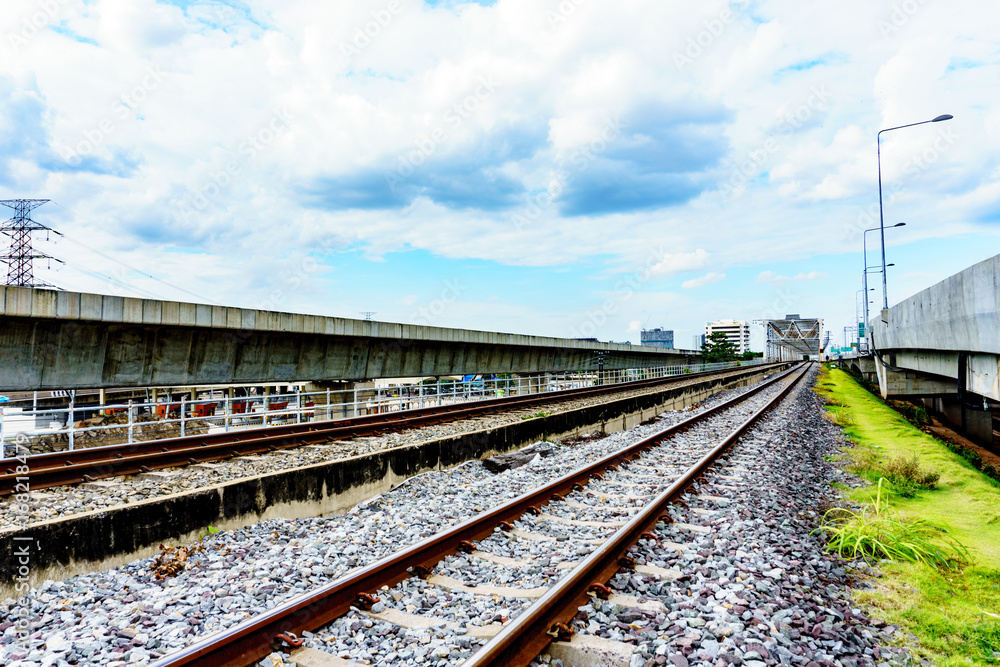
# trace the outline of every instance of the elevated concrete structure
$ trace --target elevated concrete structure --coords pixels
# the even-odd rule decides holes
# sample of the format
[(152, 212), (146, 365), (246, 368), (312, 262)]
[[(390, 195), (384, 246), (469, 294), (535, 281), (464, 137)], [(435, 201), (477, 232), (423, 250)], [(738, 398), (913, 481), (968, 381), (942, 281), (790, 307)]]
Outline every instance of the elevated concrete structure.
[(994, 444), (993, 413), (1000, 410), (1000, 254), (964, 270), (884, 311), (869, 324), (875, 370), (882, 396), (886, 398), (920, 398), (955, 424), (970, 438), (982, 444)]
[(362, 320), (4, 286), (0, 298), (0, 391), (149, 386), (174, 386), (307, 381), (324, 382), (479, 373), (527, 374), (553, 371), (634, 368), (699, 362), (699, 352)]

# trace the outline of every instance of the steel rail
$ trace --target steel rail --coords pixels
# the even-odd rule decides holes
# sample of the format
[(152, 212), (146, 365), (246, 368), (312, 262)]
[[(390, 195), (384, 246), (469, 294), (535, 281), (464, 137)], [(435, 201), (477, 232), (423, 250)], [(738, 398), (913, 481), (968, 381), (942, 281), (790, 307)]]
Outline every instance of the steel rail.
[[(285, 425), (241, 432), (181, 437), (123, 445), (113, 445), (31, 455), (27, 459), (31, 488), (38, 489), (211, 461), (341, 439), (381, 434), (388, 431), (439, 424), (483, 415), (500, 410), (508, 410), (680, 383), (695, 379), (738, 374), (749, 370), (767, 369), (779, 364), (768, 364), (758, 366), (740, 367), (585, 388), (484, 400), (469, 404), (440, 406), (304, 424)], [(0, 496), (13, 494), (25, 475), (16, 471), (25, 464), (18, 459), (2, 459), (0, 463)]]
[(780, 403), (784, 398), (807, 374), (811, 364), (807, 364), (796, 378), (764, 406), (752, 415), (659, 495), (631, 520), (548, 591), (523, 614), (507, 623), (499, 633), (465, 662), (462, 667), (526, 667), (554, 640), (550, 633), (558, 622), (568, 626), (579, 607), (589, 599), (588, 592), (593, 584), (603, 584), (622, 568), (619, 558), (649, 530), (666, 517), (661, 517), (669, 504), (679, 496), (755, 423), (765, 414)]
[(310, 592), (276, 606), (270, 611), (208, 637), (155, 662), (151, 667), (179, 667), (183, 665), (243, 667), (265, 657), (279, 645), (278, 635), (313, 630), (347, 613), (361, 594), (370, 594), (385, 586), (391, 586), (411, 576), (414, 569), (430, 568), (448, 554), (455, 553), (461, 542), (479, 540), (488, 536), (503, 522), (513, 521), (528, 511), (552, 500), (554, 495), (567, 493), (594, 476), (634, 458), (667, 438), (741, 402), (786, 378), (795, 371), (794, 367), (740, 395), (703, 411), (625, 448), (602, 458), (488, 511), (484, 512)]

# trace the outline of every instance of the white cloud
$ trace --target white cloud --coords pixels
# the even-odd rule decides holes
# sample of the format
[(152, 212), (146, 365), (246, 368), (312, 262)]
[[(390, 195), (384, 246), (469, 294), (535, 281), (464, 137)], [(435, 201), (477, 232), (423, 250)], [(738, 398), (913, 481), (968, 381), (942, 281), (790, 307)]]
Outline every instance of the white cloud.
[(694, 251), (686, 253), (676, 253), (664, 255), (662, 259), (650, 268), (650, 274), (659, 276), (670, 275), (677, 273), (699, 269), (707, 265), (710, 260), (710, 253), (700, 248)]
[[(886, 187), (899, 189), (886, 203), (887, 222), (909, 223), (890, 243), (993, 232), (1000, 181), (1000, 91), (995, 57), (1000, 40), (976, 3), (925, 3), (890, 35), (879, 34), (880, 21), (891, 20), (891, 6), (855, 0), (808, 7), (792, 0), (746, 3), (639, 0), (627, 3), (562, 3), (552, 0), (502, 0), (488, 7), (464, 2), (442, 10), (420, 0), (399, 0), (401, 10), (350, 58), (343, 52), (387, 5), (385, 0), (351, 2), (252, 0), (232, 6), (203, 0), (181, 3), (117, 0), (45, 3), (58, 9), (18, 45), (14, 39), (43, 7), (35, 0), (5, 0), (0, 27), (0, 125), (13, 140), (0, 153), (0, 195), (49, 197), (81, 214), (62, 217), (50, 204), (38, 218), (108, 253), (220, 303), (259, 304), (282, 292), (281, 307), (353, 313), (382, 298), (386, 283), (361, 280), (347, 286), (334, 269), (348, 250), (382, 263), (372, 269), (405, 291), (423, 294), (423, 272), (393, 261), (394, 254), (417, 250), (446, 267), (468, 261), (542, 268), (538, 281), (590, 262), (659, 278), (712, 271), (684, 285), (709, 285), (708, 276), (745, 269), (758, 285), (776, 286), (826, 278), (776, 265), (817, 256), (859, 251), (858, 221), (876, 199), (875, 132), (951, 112), (955, 120), (883, 134), (882, 163)], [(547, 316), (514, 281), (499, 287), (511, 331), (530, 331)], [(381, 174), (411, 154), (422, 160), (410, 178), (417, 196), (394, 199)], [(90, 158), (122, 169), (67, 170), (59, 154), (91, 141)], [(580, 182), (586, 181), (599, 208), (568, 213), (565, 183)], [(615, 117), (625, 120), (622, 133), (589, 159), (576, 160)], [(649, 295), (665, 286), (650, 279), (621, 307), (658, 309)], [(165, 75), (123, 111), (118, 103), (141, 86), (151, 66)], [(282, 287), (301, 273), (305, 255), (318, 260), (306, 291)], [(62, 244), (49, 251), (90, 267), (101, 263)], [(704, 289), (699, 307), (726, 310), (723, 292)], [(454, 113), (492, 75), (496, 90)], [(273, 114), (287, 108), (290, 126), (269, 137)], [(512, 219), (537, 199), (543, 203), (522, 229)], [(88, 276), (65, 283), (96, 291), (110, 288)], [(608, 330), (620, 331), (639, 314), (620, 312)], [(650, 202), (614, 207), (631, 192), (641, 192)], [(732, 13), (719, 32), (705, 32), (724, 10)], [(545, 12), (577, 7), (553, 26)], [(946, 128), (955, 135), (942, 151), (934, 147)], [(641, 189), (650, 171), (671, 175)], [(244, 142), (262, 135), (270, 140), (257, 151)], [(676, 60), (693, 42), (697, 49), (681, 67)], [(12, 100), (31, 98), (38, 106), (18, 110)], [(654, 199), (671, 186), (680, 192), (675, 199)], [(105, 118), (114, 126), (92, 142)], [(552, 299), (573, 298), (567, 286)]]
[(829, 274), (824, 272), (818, 272), (814, 271), (807, 273), (799, 273), (792, 277), (780, 275), (770, 270), (765, 270), (758, 275), (755, 281), (756, 284), (760, 284), (778, 286), (794, 282), (801, 282), (825, 279), (829, 278)]
[(697, 288), (722, 281), (727, 277), (725, 273), (710, 272), (700, 277), (682, 282), (681, 287), (687, 289)]
[(630, 321), (626, 330), (626, 333), (637, 333), (641, 331), (642, 325), (641, 321), (637, 320), (632, 320), (634, 321)]

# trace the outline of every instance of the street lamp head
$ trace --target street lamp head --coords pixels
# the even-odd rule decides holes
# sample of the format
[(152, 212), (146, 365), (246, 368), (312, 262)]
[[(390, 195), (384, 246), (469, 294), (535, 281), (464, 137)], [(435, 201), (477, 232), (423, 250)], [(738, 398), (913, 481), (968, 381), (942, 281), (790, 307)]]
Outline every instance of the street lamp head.
[(906, 223), (904, 222), (900, 222), (892, 226), (895, 227), (899, 227), (906, 226)]
[(890, 263), (885, 265), (887, 267), (892, 267), (896, 265), (894, 263)]
[(949, 120), (953, 118), (954, 117), (950, 114), (945, 114), (937, 116), (933, 120), (932, 118), (932, 122), (939, 122)]

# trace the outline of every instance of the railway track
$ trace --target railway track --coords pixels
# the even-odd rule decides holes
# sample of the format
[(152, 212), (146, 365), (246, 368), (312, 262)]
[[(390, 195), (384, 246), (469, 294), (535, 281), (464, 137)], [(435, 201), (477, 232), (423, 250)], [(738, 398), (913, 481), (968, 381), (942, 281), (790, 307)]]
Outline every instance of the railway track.
[[(302, 651), (302, 632), (315, 632), (310, 642), (335, 645), (345, 623), (351, 626), (359, 622), (395, 625), (449, 625), (440, 617), (422, 620), (405, 610), (394, 607), (430, 586), (458, 595), (488, 595), (525, 601), (501, 624), (461, 623), (471, 655), (464, 665), (528, 665), (555, 639), (569, 639), (570, 623), (581, 603), (611, 594), (605, 583), (622, 568), (638, 567), (624, 553), (641, 540), (656, 540), (650, 530), (660, 522), (671, 522), (668, 509), (741, 435), (774, 406), (809, 372), (809, 364), (788, 371), (744, 393), (455, 526), (238, 625), (197, 642), (156, 662), (154, 667), (179, 667), (183, 665), (249, 665), (279, 648)], [(543, 569), (519, 562), (516, 549), (503, 556), (504, 545), (511, 542), (573, 544), (578, 561), (563, 552), (547, 558)], [(485, 569), (528, 588), (484, 586), (480, 581), (462, 582), (450, 575), (468, 571), (470, 558), (490, 564)], [(636, 493), (621, 494), (626, 488)]]
[[(212, 434), (47, 453), (28, 456), (31, 489), (36, 490), (201, 463), (205, 463), (307, 445), (381, 434), (392, 431), (423, 427), (477, 417), (493, 413), (663, 386), (682, 385), (701, 379), (732, 374), (747, 368), (736, 368), (603, 386), (485, 400), (469, 404), (430, 407), (398, 412), (320, 422), (277, 426), (246, 432)], [(0, 497), (14, 494), (25, 477), (16, 471), (22, 464), (19, 459), (0, 459)], [(755, 366), (764, 370), (779, 364)]]

